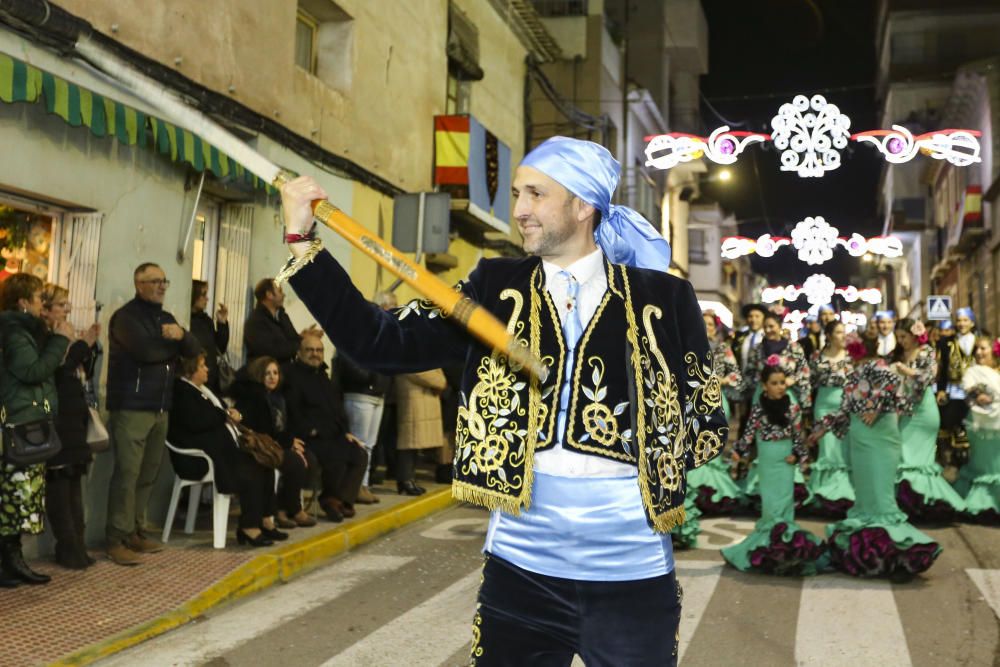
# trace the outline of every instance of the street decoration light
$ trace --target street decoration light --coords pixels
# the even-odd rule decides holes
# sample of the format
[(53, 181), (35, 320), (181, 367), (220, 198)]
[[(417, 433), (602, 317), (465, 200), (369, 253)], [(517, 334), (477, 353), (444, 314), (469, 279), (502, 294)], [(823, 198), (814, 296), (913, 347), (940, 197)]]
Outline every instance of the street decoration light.
[(834, 295), (839, 295), (849, 303), (860, 301), (875, 305), (882, 303), (882, 292), (876, 288), (858, 288), (852, 285), (837, 287), (833, 280), (824, 274), (813, 274), (801, 285), (769, 286), (762, 290), (761, 299), (762, 303), (772, 303), (783, 300), (788, 301), (795, 301), (804, 296), (809, 303), (815, 305), (822, 305), (830, 302)]
[(742, 256), (752, 254), (767, 258), (772, 257), (778, 249), (790, 245), (796, 249), (800, 260), (811, 265), (820, 265), (832, 259), (834, 248), (843, 247), (852, 257), (860, 257), (869, 253), (881, 255), (890, 258), (900, 257), (903, 253), (902, 241), (896, 236), (880, 236), (866, 238), (855, 232), (849, 237), (838, 236), (840, 230), (830, 225), (822, 216), (806, 217), (795, 225), (791, 233), (791, 237), (779, 237), (765, 234), (755, 239), (738, 236), (723, 238), (721, 245), (721, 256), (725, 259), (736, 259)]
[(749, 145), (771, 141), (781, 152), (781, 170), (797, 173), (801, 177), (819, 177), (841, 166), (840, 152), (852, 141), (871, 144), (892, 164), (904, 163), (923, 153), (934, 159), (945, 160), (957, 166), (966, 166), (980, 161), (979, 131), (964, 129), (937, 130), (915, 136), (904, 127), (894, 124), (890, 130), (878, 129), (849, 134), (850, 118), (819, 94), (808, 97), (797, 94), (790, 103), (782, 104), (771, 122), (772, 134), (729, 130), (729, 126), (720, 126), (706, 138), (691, 134), (675, 132), (646, 137), (646, 166), (664, 169), (704, 157), (719, 164), (733, 164)]
[[(817, 305), (805, 310), (796, 309), (786, 312), (783, 319), (784, 328), (795, 331), (801, 328), (802, 324), (809, 315), (815, 315), (817, 310)], [(863, 313), (846, 311), (842, 311), (836, 314), (836, 318), (845, 325), (845, 329), (849, 332), (864, 329), (867, 323), (867, 316)]]

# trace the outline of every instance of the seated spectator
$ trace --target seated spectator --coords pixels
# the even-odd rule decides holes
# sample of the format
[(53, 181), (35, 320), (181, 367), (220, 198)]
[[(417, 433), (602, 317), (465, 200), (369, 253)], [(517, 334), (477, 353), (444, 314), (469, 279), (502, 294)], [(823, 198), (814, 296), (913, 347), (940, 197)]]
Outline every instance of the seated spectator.
[(299, 438), (292, 437), (289, 427), (285, 397), (281, 390), (282, 379), (279, 363), (272, 357), (260, 357), (239, 373), (232, 387), (232, 393), (236, 401), (236, 408), (243, 417), (242, 425), (257, 432), (269, 435), (285, 449), (285, 455), (280, 469), (281, 477), (277, 500), (276, 522), (279, 528), (309, 527), (316, 524), (316, 520), (303, 510), (301, 503), (301, 492), (307, 481), (308, 469), (314, 468), (317, 464), (315, 457), (305, 449), (305, 443)]
[(219, 357), (225, 354), (228, 346), (229, 337), (228, 310), (225, 304), (219, 304), (214, 320), (206, 310), (208, 306), (208, 282), (193, 279), (192, 284), (190, 333), (196, 338), (205, 354), (209, 373), (207, 385), (215, 395), (220, 396), (222, 392), (219, 375)]
[(354, 505), (367, 467), (368, 459), (363, 444), (350, 432), (341, 390), (328, 373), (328, 368), (324, 361), (324, 346), (321, 332), (315, 328), (302, 331), (302, 340), (297, 358), (285, 368), (285, 393), (292, 436), (303, 440), (319, 462), (322, 475), (322, 489), (319, 504), (329, 519), (338, 522), (355, 515)]
[(245, 324), (244, 335), (248, 358), (248, 363), (259, 357), (266, 356), (272, 357), (284, 364), (294, 359), (299, 350), (300, 338), (283, 307), (284, 295), (282, 288), (274, 282), (273, 278), (264, 278), (257, 283), (254, 290), (256, 305)]
[[(93, 458), (87, 440), (87, 433), (90, 416), (84, 381), (92, 378), (97, 352), (97, 342), (100, 332), (100, 325), (94, 322), (69, 348), (61, 366), (56, 370), (54, 378), (58, 399), (58, 412), (55, 423), (62, 449), (46, 463), (46, 514), (55, 538), (55, 558), (57, 563), (69, 569), (83, 569), (97, 562), (86, 552), (84, 510), (81, 480)], [(66, 322), (70, 309), (68, 289), (54, 284), (48, 284), (44, 287), (42, 316), (51, 332), (60, 322)]]
[[(0, 368), (0, 400), (4, 424), (22, 424), (53, 417), (59, 408), (54, 376), (64, 357), (70, 340), (74, 337), (72, 327), (65, 321), (56, 323), (50, 335), (41, 314), (43, 282), (31, 274), (19, 273), (5, 279), (2, 288), (2, 302), (3, 312), (0, 316), (0, 333), (2, 337), (2, 364)], [(22, 466), (0, 461), (0, 587), (11, 588), (21, 583), (44, 584), (50, 581), (50, 577), (32, 570), (25, 562), (22, 550), (22, 534), (38, 535), (44, 530), (45, 463)]]
[[(203, 353), (193, 357), (184, 358), (181, 363), (181, 376), (175, 382), (167, 438), (175, 447), (203, 450), (213, 461), (215, 487), (219, 492), (239, 495), (241, 509), (236, 537), (239, 544), (247, 543), (255, 547), (272, 545), (274, 541), (287, 539), (287, 533), (276, 530), (272, 519), (268, 519), (274, 504), (274, 471), (258, 463), (251, 454), (239, 448), (237, 433), (230, 421), (239, 423), (242, 417), (236, 409), (225, 408), (221, 401), (207, 388), (208, 370)], [(205, 474), (207, 467), (203, 460), (170, 451), (171, 459), (175, 470), (180, 477), (187, 479), (197, 479)]]
[(397, 397), (398, 427), (396, 462), (397, 491), (401, 494), (416, 496), (425, 493), (425, 489), (415, 484), (415, 467), (418, 450), (425, 449), (442, 448), (446, 445), (443, 429), (440, 397), (447, 385), (444, 373), (439, 369), (418, 373), (397, 375), (395, 384)]

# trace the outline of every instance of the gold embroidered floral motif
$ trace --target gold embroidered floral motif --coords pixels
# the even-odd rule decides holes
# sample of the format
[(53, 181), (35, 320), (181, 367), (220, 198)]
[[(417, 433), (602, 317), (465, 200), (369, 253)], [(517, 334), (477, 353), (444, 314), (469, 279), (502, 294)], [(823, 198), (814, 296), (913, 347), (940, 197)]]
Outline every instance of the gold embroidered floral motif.
[[(523, 465), (528, 428), (518, 428), (518, 418), (526, 416), (526, 408), (522, 403), (519, 393), (528, 385), (518, 377), (503, 355), (495, 351), (489, 356), (481, 359), (477, 372), (478, 381), (472, 389), (467, 399), (462, 392), (456, 436), (456, 464), (464, 475), (481, 476), (487, 488), (504, 494), (508, 494), (521, 490), (525, 481), (520, 473), (509, 479), (504, 464), (508, 463), (515, 469)], [(515, 304), (507, 326), (508, 333), (515, 335), (523, 330), (524, 325), (519, 319), (524, 303), (523, 297), (518, 291), (507, 289), (500, 294), (501, 300), (511, 299)]]
[(630, 430), (619, 433), (616, 417), (624, 413), (629, 405), (627, 401), (619, 403), (613, 410), (603, 403), (609, 390), (602, 383), (604, 378), (605, 368), (603, 360), (593, 355), (586, 361), (592, 370), (591, 375), (592, 386), (581, 385), (581, 391), (590, 402), (584, 406), (581, 412), (582, 421), (586, 432), (580, 439), (580, 443), (591, 440), (604, 446), (609, 447), (620, 442), (625, 445), (625, 451), (629, 452), (628, 441), (631, 436)]
[(694, 462), (696, 467), (702, 465), (712, 459), (722, 450), (723, 444), (719, 436), (714, 431), (708, 430), (704, 430), (699, 433), (693, 449)]

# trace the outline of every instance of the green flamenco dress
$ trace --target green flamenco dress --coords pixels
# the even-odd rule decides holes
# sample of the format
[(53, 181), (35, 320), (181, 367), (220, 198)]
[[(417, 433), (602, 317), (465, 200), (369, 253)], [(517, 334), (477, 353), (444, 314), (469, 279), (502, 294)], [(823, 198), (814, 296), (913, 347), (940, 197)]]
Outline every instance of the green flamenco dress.
[[(703, 465), (689, 471), (687, 475), (687, 498), (692, 499), (693, 504), (699, 511), (699, 516), (703, 514), (709, 515), (728, 514), (738, 509), (743, 502), (743, 494), (739, 486), (730, 476), (726, 458), (720, 455)], [(723, 408), (727, 417), (731, 414), (728, 399), (723, 395)], [(687, 516), (691, 516), (689, 508)]]
[(739, 570), (788, 576), (811, 575), (817, 572), (817, 562), (823, 554), (824, 544), (813, 535), (796, 524), (794, 520), (794, 486), (796, 466), (784, 460), (792, 453), (792, 440), (758, 441), (756, 459), (761, 498), (761, 516), (751, 534), (738, 544), (722, 549), (721, 554), (728, 563)]
[(699, 518), (702, 514), (698, 508), (695, 499), (689, 494), (685, 499), (684, 505), (685, 511), (685, 519), (684, 523), (672, 529), (671, 534), (674, 549), (679, 550), (694, 549), (697, 545), (697, 539), (700, 532), (700, 525)]
[(900, 431), (902, 444), (901, 461), (897, 473), (897, 498), (899, 506), (912, 519), (926, 519), (945, 522), (965, 510), (965, 501), (942, 476), (942, 467), (936, 463), (937, 436), (940, 425), (940, 415), (933, 388), (927, 387), (920, 401), (915, 408), (912, 416), (900, 419)]
[(835, 567), (853, 576), (869, 577), (917, 574), (928, 569), (942, 550), (933, 539), (910, 524), (896, 502), (895, 480), (901, 457), (902, 444), (896, 413), (884, 413), (869, 427), (857, 415), (851, 415), (848, 439), (850, 449), (851, 477), (855, 493), (855, 503), (845, 519), (827, 526), (828, 544), (831, 562)]
[[(855, 497), (846, 457), (847, 444), (845, 439), (838, 438), (833, 432), (827, 432), (819, 440), (819, 451), (816, 461), (810, 465), (810, 476), (808, 487), (811, 497), (807, 505), (809, 509), (823, 515), (842, 518), (848, 509), (853, 505)], [(817, 422), (827, 415), (839, 410), (844, 388), (833, 386), (821, 386), (818, 391), (814, 407), (815, 418)]]
[(965, 493), (966, 513), (977, 519), (992, 522), (1000, 522), (1000, 430), (969, 427), (967, 431), (970, 443), (969, 461), (961, 470), (959, 478), (955, 483), (955, 487), (959, 493)]
[[(758, 457), (750, 463), (746, 476), (742, 479), (741, 488), (746, 504), (757, 505), (760, 501), (760, 486), (758, 465), (759, 453)], [(800, 467), (794, 466), (794, 485), (793, 496), (795, 508), (800, 510), (811, 501), (812, 496)], [(763, 390), (759, 385), (754, 392), (752, 400), (754, 404), (758, 403)], [(794, 392), (789, 392), (790, 399), (795, 405), (799, 403)]]

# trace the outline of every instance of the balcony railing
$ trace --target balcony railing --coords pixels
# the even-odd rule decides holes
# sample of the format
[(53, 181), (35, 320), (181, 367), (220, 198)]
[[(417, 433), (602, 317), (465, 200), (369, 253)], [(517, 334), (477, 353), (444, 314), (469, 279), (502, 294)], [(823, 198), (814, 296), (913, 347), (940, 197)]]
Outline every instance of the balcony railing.
[(532, 0), (533, 5), (540, 16), (546, 17), (586, 16), (588, 13), (588, 0)]

